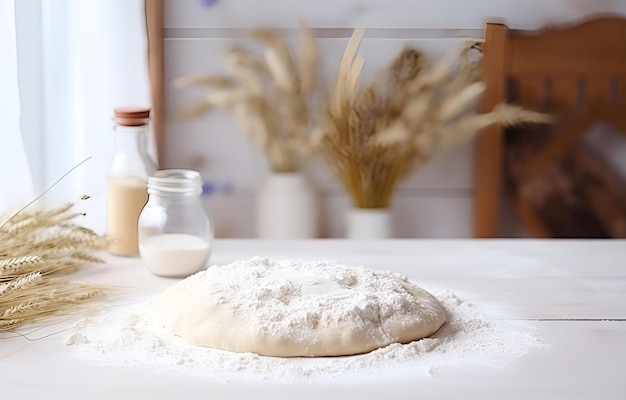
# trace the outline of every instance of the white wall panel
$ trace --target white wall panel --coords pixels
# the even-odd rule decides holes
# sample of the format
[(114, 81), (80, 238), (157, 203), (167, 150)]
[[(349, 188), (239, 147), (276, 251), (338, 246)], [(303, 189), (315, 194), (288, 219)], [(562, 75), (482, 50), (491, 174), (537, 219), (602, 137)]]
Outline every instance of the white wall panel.
[[(448, 238), (461, 238), (468, 237), (472, 227), (471, 216), (472, 199), (462, 193), (447, 197), (441, 197), (430, 194), (418, 196), (414, 193), (399, 190), (392, 206), (392, 229), (394, 237), (401, 238), (425, 237)], [(204, 204), (214, 223), (216, 236), (229, 238), (236, 237), (256, 237), (256, 205), (254, 192), (239, 191), (230, 194), (205, 197)], [(345, 211), (350, 205), (350, 199), (342, 192), (324, 193), (319, 192), (320, 222), (320, 238), (343, 238), (346, 231), (346, 220)]]
[[(485, 20), (498, 20), (506, 22), (516, 29), (536, 29), (550, 23), (568, 21), (578, 19), (589, 13), (602, 12), (626, 13), (626, 2), (619, 0), (481, 0), (477, 1), (455, 0), (320, 0), (313, 1), (295, 0), (218, 0), (214, 2), (204, 2), (197, 0), (165, 0), (165, 28), (247, 28), (251, 26), (262, 25), (284, 28), (294, 28), (298, 18), (303, 17), (315, 28), (340, 28), (359, 27), (379, 29), (482, 29)], [(211, 7), (201, 4), (214, 3)]]

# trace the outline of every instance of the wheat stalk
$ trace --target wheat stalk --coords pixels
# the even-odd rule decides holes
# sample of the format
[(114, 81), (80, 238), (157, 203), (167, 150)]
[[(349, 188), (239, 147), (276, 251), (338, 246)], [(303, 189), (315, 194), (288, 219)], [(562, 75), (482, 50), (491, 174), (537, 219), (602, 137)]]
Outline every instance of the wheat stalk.
[(269, 29), (253, 29), (250, 34), (253, 39), (263, 45), (264, 52), (262, 60), (243, 48), (235, 47), (226, 49), (225, 53), (228, 69), (228, 75), (211, 74), (207, 75), (182, 77), (176, 80), (176, 85), (181, 88), (192, 86), (198, 86), (206, 90), (202, 100), (191, 105), (183, 110), (184, 116), (193, 117), (208, 112), (215, 108), (224, 108), (230, 110), (236, 119), (244, 136), (267, 155), (271, 170), (278, 172), (292, 172), (300, 169), (300, 156), (310, 150), (310, 139), (315, 111), (315, 92), (317, 91), (318, 53), (314, 38), (305, 23), (301, 21), (299, 27), (299, 54), (293, 54), (287, 43), (280, 35)]
[(0, 226), (0, 332), (12, 331), (22, 326), (56, 314), (76, 312), (91, 300), (103, 296), (107, 290), (97, 285), (69, 281), (59, 277), (89, 262), (103, 262), (90, 252), (105, 249), (109, 239), (79, 225), (76, 220), (85, 214), (74, 211), (74, 205), (70, 203), (52, 208), (31, 210), (29, 206), (6, 218)]
[(497, 124), (508, 126), (524, 123), (546, 123), (551, 121), (549, 116), (501, 103), (488, 114), (476, 114), (473, 108), (486, 86), (478, 80), (480, 64), (471, 61), (469, 51), (477, 47), (476, 43), (468, 43), (459, 50), (450, 52), (434, 65), (429, 64), (425, 56), (416, 49), (406, 48), (362, 90), (358, 86), (363, 59), (356, 53), (364, 30), (356, 29), (349, 41), (340, 64), (335, 85), (329, 97), (327, 113), (324, 124), (315, 134), (314, 141), (317, 150), (351, 197), (354, 206), (362, 208), (387, 208), (399, 181), (430, 161), (433, 157), (449, 147), (472, 138), (488, 125)]

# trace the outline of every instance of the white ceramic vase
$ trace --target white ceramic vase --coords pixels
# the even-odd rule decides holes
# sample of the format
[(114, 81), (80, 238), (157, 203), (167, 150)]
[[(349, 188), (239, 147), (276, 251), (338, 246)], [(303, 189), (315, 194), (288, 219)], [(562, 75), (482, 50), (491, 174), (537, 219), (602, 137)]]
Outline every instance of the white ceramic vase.
[(316, 194), (303, 174), (299, 172), (291, 173), (270, 173), (259, 188), (257, 200), (257, 237), (268, 239), (295, 239), (316, 238), (318, 234), (318, 205)]
[(392, 237), (391, 220), (391, 210), (388, 208), (361, 208), (353, 207), (347, 211), (347, 225), (346, 236), (350, 239), (386, 239)]

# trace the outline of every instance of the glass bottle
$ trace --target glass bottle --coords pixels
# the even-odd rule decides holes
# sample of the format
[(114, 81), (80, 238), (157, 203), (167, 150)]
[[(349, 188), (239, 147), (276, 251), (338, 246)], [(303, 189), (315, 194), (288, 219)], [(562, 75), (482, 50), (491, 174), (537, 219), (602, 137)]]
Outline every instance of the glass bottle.
[(202, 181), (199, 171), (184, 169), (165, 169), (158, 171), (148, 179), (148, 190), (149, 198), (139, 217), (138, 230), (140, 256), (150, 271), (157, 275), (173, 277), (185, 277), (206, 268), (213, 242), (213, 226), (211, 220), (204, 210), (201, 199)]
[(107, 194), (107, 226), (108, 234), (112, 239), (109, 248), (110, 253), (122, 256), (138, 256), (137, 223), (139, 215), (148, 198), (146, 189), (147, 179), (156, 169), (154, 163), (147, 153), (149, 108), (114, 108), (115, 149), (108, 173)]

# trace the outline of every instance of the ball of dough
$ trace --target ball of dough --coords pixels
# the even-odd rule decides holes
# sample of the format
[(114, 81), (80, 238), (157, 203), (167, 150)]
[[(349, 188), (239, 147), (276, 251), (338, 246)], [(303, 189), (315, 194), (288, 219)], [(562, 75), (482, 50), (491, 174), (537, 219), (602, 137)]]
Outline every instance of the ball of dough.
[(164, 291), (156, 300), (156, 313), (165, 329), (195, 345), (236, 352), (249, 352), (267, 356), (296, 357), (338, 356), (365, 353), (393, 343), (406, 343), (426, 337), (437, 331), (446, 320), (444, 309), (433, 296), (398, 274), (324, 262), (301, 262), (263, 258), (255, 258), (224, 265), (216, 265), (183, 280)]

